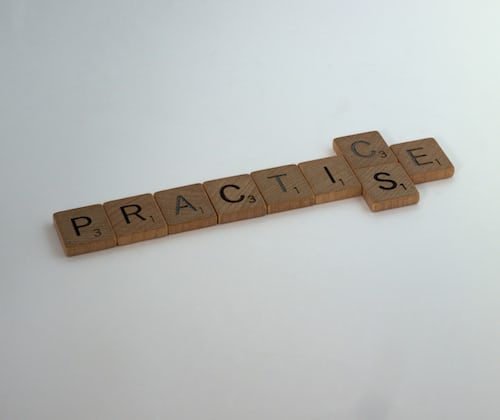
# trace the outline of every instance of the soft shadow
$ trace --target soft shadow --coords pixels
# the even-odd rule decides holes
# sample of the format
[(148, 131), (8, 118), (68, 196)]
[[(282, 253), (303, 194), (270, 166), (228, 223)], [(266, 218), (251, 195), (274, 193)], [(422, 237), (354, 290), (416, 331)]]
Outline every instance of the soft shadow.
[(49, 255), (58, 258), (66, 258), (63, 249), (61, 245), (56, 231), (53, 224), (47, 223), (44, 226), (44, 232), (48, 246), (49, 250)]

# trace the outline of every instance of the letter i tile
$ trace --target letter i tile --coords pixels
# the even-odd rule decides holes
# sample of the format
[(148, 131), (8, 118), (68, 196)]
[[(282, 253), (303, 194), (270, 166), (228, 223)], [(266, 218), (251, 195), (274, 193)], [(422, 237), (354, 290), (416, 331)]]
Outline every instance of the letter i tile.
[(81, 254), (100, 250), (116, 246), (116, 237), (102, 205), (98, 204), (57, 212), (53, 216), (54, 224), (66, 256), (73, 256)]
[(167, 225), (151, 193), (136, 196), (110, 201), (103, 204), (117, 237), (118, 245), (123, 245), (164, 236), (168, 233)]
[(298, 165), (311, 187), (315, 195), (317, 204), (353, 197), (361, 195), (362, 189), (360, 183), (347, 163), (341, 155), (304, 162)]

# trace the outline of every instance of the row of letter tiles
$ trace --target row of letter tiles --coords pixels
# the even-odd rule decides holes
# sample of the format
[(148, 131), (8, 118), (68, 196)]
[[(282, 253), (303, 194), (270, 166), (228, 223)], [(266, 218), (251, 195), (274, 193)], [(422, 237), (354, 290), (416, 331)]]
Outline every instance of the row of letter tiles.
[(454, 167), (433, 138), (397, 144), (389, 147), (378, 132), (368, 132), (334, 139), (334, 149), (340, 155), (258, 171), (254, 172), (161, 191), (151, 194), (145, 194), (55, 213), (54, 223), (66, 255), (71, 256), (187, 231), (327, 202), (363, 195), (372, 211), (378, 211), (418, 203), (419, 195), (414, 184), (453, 176)]
[(343, 157), (330, 157), (306, 162), (257, 171), (247, 174), (218, 179), (156, 192), (154, 195), (146, 194), (129, 197), (98, 204), (54, 213), (54, 223), (66, 255), (71, 256), (136, 242), (224, 223), (252, 218), (274, 213), (351, 197), (361, 194), (361, 185)]
[(414, 184), (451, 177), (454, 173), (454, 167), (433, 137), (429, 138), (396, 144), (389, 147), (378, 131), (373, 131), (337, 138), (333, 142), (333, 147), (337, 154), (343, 156), (355, 173), (361, 183), (364, 197), (368, 205), (372, 211), (379, 211), (414, 204), (419, 201), (419, 194)]

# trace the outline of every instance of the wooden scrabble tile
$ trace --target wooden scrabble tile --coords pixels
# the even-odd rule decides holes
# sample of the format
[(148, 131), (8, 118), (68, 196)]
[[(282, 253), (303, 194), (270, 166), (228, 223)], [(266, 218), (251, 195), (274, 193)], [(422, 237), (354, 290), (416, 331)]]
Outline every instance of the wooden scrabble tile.
[(110, 201), (103, 204), (105, 210), (117, 237), (117, 241), (118, 245), (123, 245), (164, 236), (168, 233), (167, 225), (151, 193), (136, 196)]
[(333, 139), (333, 147), (336, 153), (344, 157), (352, 169), (374, 166), (397, 162), (397, 159), (378, 131), (368, 132), (341, 137)]
[(453, 176), (455, 168), (434, 138), (427, 138), (419, 140), (410, 141), (393, 145), (391, 147), (397, 158), (408, 174), (414, 183), (419, 183), (446, 178)]
[(314, 194), (306, 180), (297, 165), (288, 165), (284, 166), (252, 172), (251, 175), (258, 187), (267, 204), (268, 213), (273, 213), (313, 205), (315, 202)]
[(218, 223), (224, 223), (256, 217), (262, 216), (267, 214), (267, 206), (262, 196), (250, 175), (247, 174), (208, 181), (203, 184), (218, 215)]
[(354, 171), (362, 185), (364, 198), (372, 211), (379, 211), (408, 205), (415, 204), (419, 201), (419, 194), (413, 183), (402, 167), (398, 162), (374, 167), (361, 168)]
[(84, 207), (58, 212), (54, 213), (53, 218), (56, 230), (66, 255), (72, 256), (104, 249), (116, 246), (116, 237), (102, 205), (97, 204)]
[(164, 216), (171, 234), (212, 226), (217, 224), (217, 215), (202, 184), (201, 183), (156, 192), (154, 196)]
[(312, 189), (315, 195), (315, 202), (318, 204), (347, 198), (361, 195), (362, 189), (360, 183), (345, 160), (342, 156), (336, 156), (304, 162), (298, 165)]

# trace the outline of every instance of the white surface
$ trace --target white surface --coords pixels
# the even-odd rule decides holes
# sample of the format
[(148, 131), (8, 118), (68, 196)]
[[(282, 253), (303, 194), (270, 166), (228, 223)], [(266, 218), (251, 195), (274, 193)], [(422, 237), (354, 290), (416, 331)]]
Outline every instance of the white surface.
[[(500, 85), (500, 6), (498, 1), (277, 1), (273, 2), (179, 1), (5, 1), (0, 1), (0, 174), (2, 179), (0, 317), (0, 419), (31, 419), (210, 419), (497, 420), (500, 416), (499, 194), (498, 181)], [(372, 214), (360, 197), (70, 258), (64, 257), (51, 222), (52, 212), (127, 196), (331, 155), (332, 137), (378, 129), (390, 144), (434, 135), (457, 168), (454, 179), (420, 185), (421, 201), (417, 206)]]

